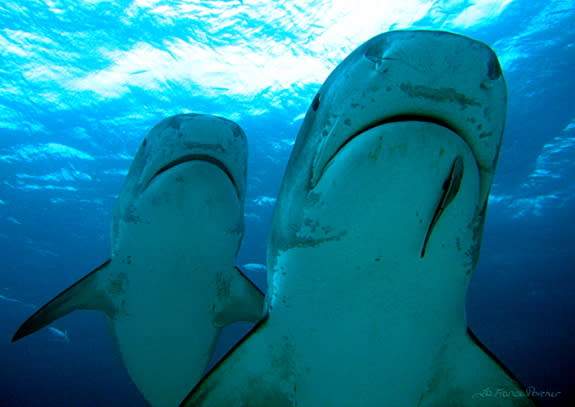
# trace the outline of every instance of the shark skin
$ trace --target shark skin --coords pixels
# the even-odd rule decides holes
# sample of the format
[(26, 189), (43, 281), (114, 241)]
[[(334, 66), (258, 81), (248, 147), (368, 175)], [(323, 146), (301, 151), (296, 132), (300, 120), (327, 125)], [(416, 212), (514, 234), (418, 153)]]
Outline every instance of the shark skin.
[[(486, 45), (462, 36), (438, 31), (395, 31), (374, 37), (355, 50), (332, 72), (312, 102), (294, 146), (275, 207), (268, 247), (268, 291), (266, 295), (266, 317), (193, 389), (180, 406), (187, 407), (413, 407), (533, 406), (521, 385), (475, 339), (466, 326), (465, 299), (469, 281), (478, 259), (488, 199), (502, 139), (506, 110), (506, 87), (496, 55)], [(504, 389), (511, 397), (480, 397), (485, 388)]]
[(207, 115), (185, 114), (167, 118), (155, 126), (144, 139), (132, 163), (113, 213), (110, 260), (53, 299), (24, 322), (13, 338), (13, 342), (44, 327), (53, 321), (77, 309), (100, 310), (108, 317), (114, 342), (127, 370), (140, 391), (152, 406), (176, 406), (202, 376), (207, 366), (220, 329), (233, 321), (258, 321), (262, 315), (264, 296), (235, 266), (236, 255), (243, 235), (243, 211), (246, 183), (247, 141), (244, 133), (238, 125), (225, 119)]

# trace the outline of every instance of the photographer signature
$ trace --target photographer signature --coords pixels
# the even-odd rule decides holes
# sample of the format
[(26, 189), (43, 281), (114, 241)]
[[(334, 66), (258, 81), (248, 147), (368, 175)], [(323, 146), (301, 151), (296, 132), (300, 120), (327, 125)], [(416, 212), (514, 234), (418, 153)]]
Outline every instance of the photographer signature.
[(528, 386), (525, 391), (515, 390), (510, 390), (503, 388), (495, 388), (487, 387), (483, 389), (483, 390), (472, 395), (472, 398), (513, 398), (528, 397), (551, 398), (558, 398), (561, 394), (560, 390), (556, 392), (552, 391), (542, 391), (538, 390), (533, 386)]

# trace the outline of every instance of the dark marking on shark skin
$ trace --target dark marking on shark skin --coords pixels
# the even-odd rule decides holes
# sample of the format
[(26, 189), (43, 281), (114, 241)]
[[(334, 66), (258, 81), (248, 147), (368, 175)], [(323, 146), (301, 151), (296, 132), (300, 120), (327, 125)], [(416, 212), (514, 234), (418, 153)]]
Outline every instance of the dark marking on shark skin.
[(306, 199), (306, 205), (312, 206), (316, 206), (323, 205), (322, 201), (321, 200), (321, 194), (316, 192), (311, 191), (307, 194)]
[[(238, 124), (231, 120), (224, 118), (225, 117), (213, 116), (217, 119), (224, 122), (229, 124), (232, 129), (233, 135), (235, 137), (239, 137), (243, 139), (246, 139), (245, 134), (244, 132)], [(200, 116), (202, 115), (197, 115)]]
[(462, 249), (461, 239), (462, 238), (458, 237), (456, 239), (456, 247), (458, 251), (461, 251)]
[[(114, 277), (114, 279), (110, 281), (109, 285), (106, 291), (110, 296), (112, 298), (118, 297), (124, 295), (128, 286), (129, 282), (128, 277), (125, 273), (118, 273), (118, 275)], [(130, 264), (132, 263), (127, 263)]]
[(317, 229), (318, 228), (320, 224), (319, 221), (310, 219), (309, 218), (305, 218), (303, 222), (303, 226), (307, 229), (312, 233), (316, 233)]
[(477, 101), (469, 98), (467, 96), (456, 91), (452, 88), (442, 88), (436, 89), (420, 85), (414, 86), (409, 83), (403, 83), (398, 87), (405, 93), (412, 97), (429, 99), (435, 102), (441, 102), (456, 103), (463, 109), (464, 109), (470, 106), (478, 106), (481, 104)]
[[(347, 230), (343, 230), (335, 234), (330, 226), (322, 226), (319, 224), (308, 224), (304, 226), (292, 223), (288, 227), (289, 231), (286, 235), (290, 237), (284, 236), (281, 238), (276, 237), (274, 244), (276, 251), (285, 251), (294, 248), (312, 248), (330, 241), (338, 241), (342, 238), (347, 235)], [(303, 228), (306, 228), (305, 233), (309, 233), (310, 229), (325, 236), (319, 237), (307, 235), (303, 236), (301, 234)]]
[(233, 234), (242, 234), (244, 231), (244, 224), (242, 220), (238, 220), (238, 222), (230, 228), (226, 230), (226, 233)]
[(127, 207), (125, 212), (122, 217), (123, 221), (127, 223), (137, 224), (144, 223), (145, 223), (141, 217), (136, 214), (137, 212), (137, 208), (133, 205), (129, 205), (131, 206)]
[(468, 226), (472, 231), (472, 244), (467, 253), (466, 253), (470, 259), (470, 266), (466, 273), (468, 275), (472, 273), (478, 263), (480, 252), (483, 234), (483, 232), (487, 207), (487, 200), (482, 208), (478, 212)]
[(313, 237), (307, 236), (298, 236), (294, 239), (294, 243), (285, 248), (287, 249), (296, 247), (303, 248), (312, 248), (327, 242), (332, 241), (338, 241), (342, 238), (347, 235), (347, 231), (345, 230), (333, 235), (320, 238)]
[(432, 371), (430, 377), (425, 386), (425, 389), (422, 393), (418, 402), (417, 407), (425, 404), (427, 398), (436, 394), (438, 388), (444, 383), (450, 381), (450, 374), (453, 370), (453, 366), (447, 364), (444, 362), (450, 360), (444, 357), (448, 352), (448, 346), (447, 344), (448, 340), (446, 340), (441, 347), (435, 356), (433, 366), (435, 366)]
[(167, 120), (165, 124), (167, 128), (168, 127), (178, 130), (181, 128), (181, 125), (186, 119), (195, 117), (200, 116), (199, 114), (195, 114), (189, 113), (191, 114), (182, 114), (174, 116)]
[(297, 374), (296, 375), (297, 370), (295, 360), (295, 350), (288, 336), (283, 336), (280, 343), (269, 345), (269, 353), (274, 356), (270, 359), (272, 371), (278, 372), (282, 380), (289, 381), (293, 381)]
[(231, 281), (225, 277), (222, 273), (218, 273), (216, 277), (216, 294), (217, 298), (223, 301), (230, 297), (231, 289)]

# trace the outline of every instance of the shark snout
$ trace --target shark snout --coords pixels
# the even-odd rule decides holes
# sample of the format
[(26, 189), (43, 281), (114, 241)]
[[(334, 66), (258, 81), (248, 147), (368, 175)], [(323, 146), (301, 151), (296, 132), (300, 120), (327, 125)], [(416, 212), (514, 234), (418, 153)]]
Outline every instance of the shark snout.
[(445, 32), (423, 31), (394, 31), (377, 36), (366, 42), (339, 65), (319, 91), (319, 104), (315, 103), (313, 128), (309, 131), (317, 133), (318, 145), (312, 164), (312, 186), (316, 184), (329, 163), (347, 143), (370, 129), (390, 123), (410, 121), (437, 124), (454, 132), (469, 146), (474, 155), (481, 173), (481, 190), (482, 202), (487, 198), (497, 160), (504, 128), (506, 111), (506, 87), (496, 55), (483, 43), (461, 36)]

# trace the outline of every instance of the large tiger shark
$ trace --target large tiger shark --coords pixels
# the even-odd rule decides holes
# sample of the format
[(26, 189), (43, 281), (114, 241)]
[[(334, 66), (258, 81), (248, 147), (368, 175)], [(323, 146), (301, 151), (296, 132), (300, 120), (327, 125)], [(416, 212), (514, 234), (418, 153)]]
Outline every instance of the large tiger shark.
[(209, 407), (412, 407), (533, 406), (522, 387), (500, 363), (474, 339), (466, 324), (465, 299), (469, 281), (477, 262), (490, 187), (492, 183), (502, 139), (506, 110), (506, 85), (496, 56), (488, 46), (469, 38), (445, 32), (423, 31), (395, 31), (376, 36), (351, 53), (330, 75), (313, 100), (294, 145), (274, 211), (268, 248), (269, 291), (266, 296), (266, 316), (191, 392), (180, 406)]
[(247, 140), (239, 125), (225, 119), (207, 115), (185, 114), (167, 118), (155, 126), (143, 141), (132, 163), (113, 214), (110, 259), (49, 302), (24, 322), (13, 337), (13, 342), (44, 327), (77, 308), (103, 311), (109, 319), (114, 340), (128, 372), (139, 389), (152, 406), (176, 406), (202, 376), (208, 364), (220, 328), (232, 322), (243, 320), (256, 321), (261, 318), (265, 297), (235, 267), (235, 259), (243, 234), (243, 209), (246, 185)]

